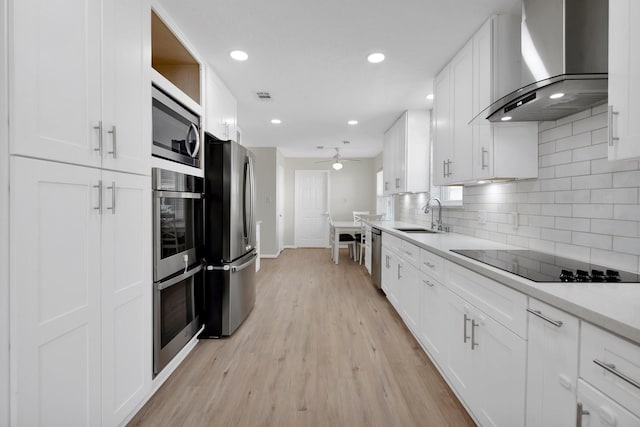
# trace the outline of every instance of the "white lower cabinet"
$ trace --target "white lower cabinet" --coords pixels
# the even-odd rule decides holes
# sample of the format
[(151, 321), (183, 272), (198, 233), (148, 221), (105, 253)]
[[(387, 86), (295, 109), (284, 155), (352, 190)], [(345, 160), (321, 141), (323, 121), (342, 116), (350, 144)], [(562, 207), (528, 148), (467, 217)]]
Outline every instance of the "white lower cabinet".
[(421, 285), (420, 300), (420, 318), (418, 330), (419, 339), (433, 360), (438, 364), (442, 364), (447, 353), (447, 328), (443, 325), (443, 321), (446, 317), (446, 296), (447, 290), (441, 283), (433, 278), (429, 274), (422, 273), (420, 287)]
[(640, 427), (640, 418), (636, 416), (601, 392), (582, 380), (579, 380), (577, 390), (577, 410), (579, 419), (575, 425), (581, 427)]
[(399, 305), (398, 294), (398, 256), (387, 247), (383, 246), (382, 249), (382, 258), (381, 287), (382, 289), (393, 306), (398, 310)]
[(11, 260), (10, 277), (11, 305), (21, 309), (11, 311), (11, 348), (12, 420), (14, 425), (118, 425), (149, 392), (151, 366), (150, 317), (151, 280), (150, 179), (146, 177), (45, 161), (14, 157), (11, 161)]
[(409, 328), (414, 334), (418, 335), (418, 325), (420, 309), (420, 272), (416, 267), (404, 259), (400, 259), (398, 263), (398, 284), (399, 304), (400, 308), (399, 313)]
[(528, 336), (526, 425), (531, 427), (538, 426), (576, 426), (576, 389), (578, 376), (579, 320), (571, 315), (534, 299), (530, 299), (528, 312), (529, 330)]
[(445, 372), (454, 387), (481, 425), (490, 426), (519, 426), (524, 425), (526, 351), (526, 341), (449, 290), (446, 301), (448, 314), (446, 322), (450, 329)]

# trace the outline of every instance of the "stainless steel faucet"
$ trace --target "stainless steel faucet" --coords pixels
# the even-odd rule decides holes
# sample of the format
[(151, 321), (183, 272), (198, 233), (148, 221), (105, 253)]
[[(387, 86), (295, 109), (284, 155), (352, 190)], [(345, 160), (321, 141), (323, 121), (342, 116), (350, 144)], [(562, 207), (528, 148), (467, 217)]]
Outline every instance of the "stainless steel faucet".
[[(427, 201), (427, 203), (423, 208), (424, 213), (427, 214), (431, 211), (432, 218), (431, 223), (431, 228), (435, 230), (436, 226), (439, 231), (442, 231), (442, 206), (441, 202), (438, 197), (433, 197)], [(431, 206), (431, 202), (432, 200), (436, 201), (438, 204), (439, 210), (439, 214), (438, 218), (437, 223), (434, 223), (433, 216), (433, 210)]]

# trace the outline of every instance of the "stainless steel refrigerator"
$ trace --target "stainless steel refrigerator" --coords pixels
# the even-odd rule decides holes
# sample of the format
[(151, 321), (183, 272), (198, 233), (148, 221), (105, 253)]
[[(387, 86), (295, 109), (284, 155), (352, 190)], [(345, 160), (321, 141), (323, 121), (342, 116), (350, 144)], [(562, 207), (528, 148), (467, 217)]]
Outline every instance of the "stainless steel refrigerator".
[(231, 141), (222, 141), (205, 132), (204, 162), (205, 174), (204, 202), (205, 216), (204, 232), (205, 236), (205, 259), (206, 265), (203, 295), (204, 329), (199, 338), (213, 338), (230, 335), (237, 329), (250, 313), (254, 306), (256, 293), (255, 282), (255, 266), (256, 258), (255, 241), (254, 188), (254, 162), (252, 153), (238, 143)]

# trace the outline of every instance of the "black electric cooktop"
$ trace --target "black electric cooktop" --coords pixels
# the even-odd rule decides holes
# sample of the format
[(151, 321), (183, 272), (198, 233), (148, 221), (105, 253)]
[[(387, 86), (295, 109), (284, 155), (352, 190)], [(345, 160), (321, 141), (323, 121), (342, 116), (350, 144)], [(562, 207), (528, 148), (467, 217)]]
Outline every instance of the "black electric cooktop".
[(451, 250), (451, 251), (536, 282), (609, 282), (632, 283), (640, 282), (640, 275), (633, 273), (612, 268), (588, 263), (530, 250)]

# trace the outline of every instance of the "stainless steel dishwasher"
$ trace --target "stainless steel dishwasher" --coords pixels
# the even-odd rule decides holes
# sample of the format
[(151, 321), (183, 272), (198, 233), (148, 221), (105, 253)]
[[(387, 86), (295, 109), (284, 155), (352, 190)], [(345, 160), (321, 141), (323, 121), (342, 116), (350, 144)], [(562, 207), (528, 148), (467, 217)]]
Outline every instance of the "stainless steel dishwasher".
[(373, 284), (379, 289), (381, 289), (381, 252), (382, 238), (380, 229), (372, 228), (371, 231), (371, 273)]

